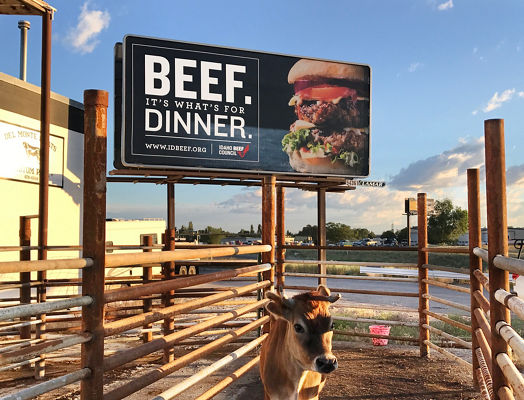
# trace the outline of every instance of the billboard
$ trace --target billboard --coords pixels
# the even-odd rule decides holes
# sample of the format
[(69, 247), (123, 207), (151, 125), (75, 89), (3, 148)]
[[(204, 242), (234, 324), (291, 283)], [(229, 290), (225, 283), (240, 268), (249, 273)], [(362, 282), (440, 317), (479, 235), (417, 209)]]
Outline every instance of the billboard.
[[(150, 168), (223, 171), (326, 176), (364, 177), (369, 175), (370, 129), (370, 67), (363, 65), (313, 59), (135, 36), (125, 36), (123, 44), (122, 68), (116, 63), (115, 90), (121, 89), (122, 115), (116, 126), (115, 164), (117, 168)], [(118, 74), (122, 72), (122, 86)]]

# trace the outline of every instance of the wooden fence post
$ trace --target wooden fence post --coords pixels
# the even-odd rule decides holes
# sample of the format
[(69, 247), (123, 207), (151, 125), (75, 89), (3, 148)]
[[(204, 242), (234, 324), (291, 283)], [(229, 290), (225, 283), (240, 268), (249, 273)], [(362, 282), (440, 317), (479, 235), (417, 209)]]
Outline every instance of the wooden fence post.
[(285, 250), (283, 247), (285, 244), (285, 188), (280, 185), (276, 188), (277, 192), (276, 222), (277, 238), (276, 261), (276, 270), (277, 290), (281, 293), (283, 293), (283, 288), (285, 280), (284, 274), (285, 270)]
[[(145, 284), (152, 281), (152, 269), (151, 265), (143, 265), (142, 283)], [(152, 341), (152, 324), (147, 324), (142, 327), (148, 331), (142, 333), (142, 341), (145, 343)], [(153, 235), (145, 235), (143, 245), (149, 248), (143, 249), (144, 252), (152, 252), (153, 240)], [(146, 313), (152, 311), (152, 300), (150, 296), (146, 296), (143, 300), (143, 312)]]
[[(19, 298), (20, 304), (31, 304), (31, 272), (20, 272), (20, 280), (21, 286), (19, 290)], [(20, 246), (31, 246), (31, 220), (32, 216), (20, 216), (20, 221), (19, 240)], [(20, 339), (31, 339), (31, 326), (25, 326), (20, 328)], [(20, 250), (20, 261), (27, 261), (31, 259), (31, 250)], [(32, 317), (23, 317), (20, 321), (30, 321)], [(25, 365), (22, 369), (30, 369), (30, 365)]]
[(505, 340), (497, 333), (496, 324), (499, 320), (510, 323), (510, 312), (508, 308), (496, 300), (494, 294), (499, 289), (509, 290), (509, 272), (494, 267), (493, 260), (496, 255), (508, 256), (507, 223), (506, 198), (506, 181), (504, 139), (504, 122), (501, 118), (484, 121), (485, 137), (486, 201), (487, 207), (489, 274), (490, 316), (492, 343), (492, 370), (493, 390), (495, 394), (495, 400), (498, 400), (498, 391), (503, 386), (509, 385), (496, 360), (499, 353), (508, 353), (508, 346)]
[[(326, 250), (321, 247), (326, 246), (326, 189), (320, 187), (317, 191), (317, 224), (318, 228), (317, 249), (317, 260), (322, 261), (326, 261)], [(327, 268), (325, 264), (318, 264), (318, 268), (317, 273), (322, 274), (326, 274)], [(318, 284), (326, 285), (327, 279), (325, 278), (318, 278)]]
[(425, 312), (429, 310), (429, 300), (423, 296), (429, 294), (428, 284), (422, 281), (428, 279), (428, 269), (423, 267), (424, 264), (428, 264), (428, 253), (422, 250), (424, 248), (428, 246), (427, 231), (427, 210), (426, 193), (418, 193), (417, 202), (418, 226), (418, 275), (419, 297), (419, 335), (420, 357), (429, 357), (429, 346), (424, 342), (430, 340), (430, 331), (423, 325), (429, 325), (429, 315)]
[(481, 247), (481, 226), (479, 169), (467, 169), (468, 196), (468, 224), (469, 246), (470, 285), (471, 323), (472, 333), (472, 366), (473, 382), (476, 387), (479, 384), (476, 371), (480, 366), (479, 361), (476, 354), (476, 350), (479, 346), (477, 336), (473, 333), (480, 327), (473, 311), (481, 306), (480, 305), (473, 294), (478, 290), (483, 291), (483, 287), (474, 273), (477, 270), (482, 271), (482, 260), (473, 253), (474, 247)]
[(104, 326), (104, 292), (105, 270), (105, 235), (106, 213), (106, 168), (107, 146), (107, 120), (108, 92), (99, 90), (85, 90), (84, 95), (84, 178), (83, 201), (83, 257), (93, 259), (94, 265), (83, 270), (82, 277), (82, 295), (91, 296), (94, 300), (92, 305), (82, 307), (82, 331), (91, 333), (93, 337), (91, 341), (83, 344), (81, 354), (81, 368), (89, 368), (91, 372), (90, 376), (81, 381), (81, 400), (88, 400), (102, 399), (103, 395)]

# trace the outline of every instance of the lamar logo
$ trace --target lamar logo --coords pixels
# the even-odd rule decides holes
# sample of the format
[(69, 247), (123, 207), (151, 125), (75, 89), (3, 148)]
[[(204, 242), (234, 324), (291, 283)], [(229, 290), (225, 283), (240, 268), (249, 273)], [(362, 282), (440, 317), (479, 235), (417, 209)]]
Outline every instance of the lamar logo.
[(237, 151), (237, 154), (242, 158), (244, 158), (246, 154), (249, 150), (249, 145), (248, 145), (241, 151)]

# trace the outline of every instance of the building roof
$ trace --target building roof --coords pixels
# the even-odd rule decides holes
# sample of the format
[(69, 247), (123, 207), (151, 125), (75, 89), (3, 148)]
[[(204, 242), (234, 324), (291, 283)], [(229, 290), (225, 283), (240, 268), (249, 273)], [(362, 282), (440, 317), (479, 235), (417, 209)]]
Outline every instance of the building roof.
[(0, 0), (0, 14), (17, 15), (41, 15), (45, 14), (49, 12), (54, 13), (56, 9), (43, 0)]

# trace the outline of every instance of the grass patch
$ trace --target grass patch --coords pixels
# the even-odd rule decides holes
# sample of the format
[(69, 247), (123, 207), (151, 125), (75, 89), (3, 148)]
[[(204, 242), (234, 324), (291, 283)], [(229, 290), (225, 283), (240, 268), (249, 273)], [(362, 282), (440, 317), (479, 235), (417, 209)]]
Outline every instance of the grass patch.
[[(356, 266), (334, 265), (326, 265), (327, 274), (338, 275), (360, 275), (360, 267)], [(310, 264), (286, 264), (286, 272), (303, 273), (317, 273), (317, 266)]]

